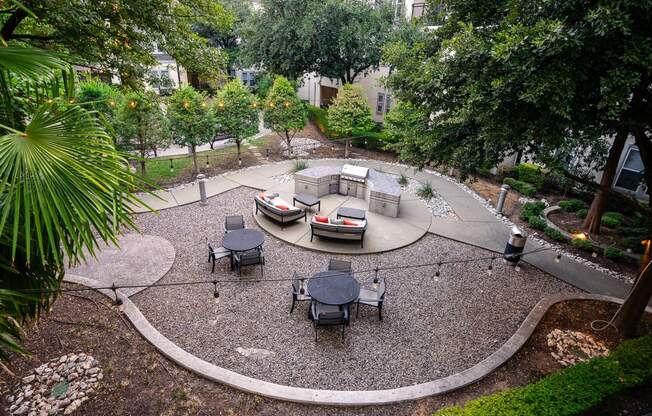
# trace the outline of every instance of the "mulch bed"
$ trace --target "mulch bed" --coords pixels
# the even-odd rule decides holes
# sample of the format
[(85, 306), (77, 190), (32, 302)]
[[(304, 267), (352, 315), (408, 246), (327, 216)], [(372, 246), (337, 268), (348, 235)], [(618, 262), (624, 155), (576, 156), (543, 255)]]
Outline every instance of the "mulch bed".
[[(588, 325), (592, 319), (607, 319), (616, 309), (616, 305), (594, 301), (562, 302), (551, 309), (526, 345), (504, 366), (480, 382), (450, 394), (401, 404), (378, 407), (354, 408), (333, 408), (286, 403), (240, 392), (205, 380), (169, 362), (144, 341), (106, 298), (94, 291), (62, 296), (55, 304), (51, 313), (27, 328), (25, 345), (33, 354), (28, 357), (14, 357), (8, 366), (17, 376), (0, 373), (0, 393), (5, 397), (9, 388), (31, 369), (52, 358), (71, 352), (87, 352), (97, 358), (105, 373), (103, 383), (96, 394), (76, 413), (88, 415), (290, 415), (346, 415), (427, 415), (438, 409), (508, 388), (525, 385), (562, 368), (551, 356), (545, 341), (546, 333), (555, 328), (579, 330), (591, 334), (612, 348), (621, 340), (611, 329), (601, 333), (593, 333)], [(588, 415), (621, 414), (626, 410), (631, 414), (652, 406), (652, 389), (648, 386), (612, 400)], [(641, 332), (652, 332), (652, 318), (648, 314), (640, 328)]]

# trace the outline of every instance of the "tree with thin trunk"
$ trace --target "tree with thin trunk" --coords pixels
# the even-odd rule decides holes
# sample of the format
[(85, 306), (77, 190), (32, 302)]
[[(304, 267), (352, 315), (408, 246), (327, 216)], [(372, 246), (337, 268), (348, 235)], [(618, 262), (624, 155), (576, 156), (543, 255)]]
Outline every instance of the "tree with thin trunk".
[(289, 157), (293, 155), (292, 141), (296, 134), (304, 128), (307, 122), (307, 111), (305, 106), (298, 96), (295, 89), (292, 85), (285, 77), (277, 76), (267, 96), (263, 113), (265, 125), (278, 134), (281, 139), (286, 143)]
[(345, 84), (340, 88), (336, 97), (328, 109), (328, 122), (329, 128), (345, 140), (345, 157), (348, 157), (348, 149), (351, 137), (356, 134), (367, 132), (373, 129), (374, 123), (369, 105), (360, 87), (349, 84)]
[(196, 150), (198, 146), (209, 142), (215, 134), (215, 128), (214, 113), (205, 96), (200, 92), (189, 86), (185, 86), (175, 91), (168, 101), (167, 114), (169, 120), (174, 142), (179, 145), (189, 147), (191, 151), (191, 155), (193, 162), (193, 169), (195, 174), (199, 173)]
[(146, 160), (150, 151), (154, 151), (158, 148), (168, 147), (171, 141), (168, 122), (163, 113), (157, 96), (152, 92), (141, 91), (128, 94), (119, 109), (117, 117), (117, 146), (121, 149), (128, 151), (137, 152), (139, 156), (140, 170), (141, 175), (146, 176)]
[(232, 141), (236, 143), (238, 160), (241, 161), (241, 145), (244, 139), (248, 138), (258, 133), (259, 117), (255, 97), (249, 90), (239, 79), (234, 79), (226, 84), (218, 93), (214, 102), (216, 130), (230, 135)]

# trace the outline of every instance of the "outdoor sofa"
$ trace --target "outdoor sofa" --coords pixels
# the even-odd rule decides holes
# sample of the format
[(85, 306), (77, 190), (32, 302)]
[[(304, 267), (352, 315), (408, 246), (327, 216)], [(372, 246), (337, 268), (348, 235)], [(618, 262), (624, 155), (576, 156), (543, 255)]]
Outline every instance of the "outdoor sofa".
[(265, 193), (260, 193), (254, 197), (257, 215), (259, 211), (282, 225), (303, 218), (307, 222), (307, 217), (305, 209), (296, 207), (279, 197), (278, 194), (270, 195), (265, 195)]
[(311, 243), (314, 236), (327, 237), (338, 239), (360, 241), (360, 246), (363, 247), (363, 241), (367, 226), (367, 220), (355, 220), (355, 221), (346, 219), (340, 220), (314, 215), (311, 219), (310, 228), (311, 226)]

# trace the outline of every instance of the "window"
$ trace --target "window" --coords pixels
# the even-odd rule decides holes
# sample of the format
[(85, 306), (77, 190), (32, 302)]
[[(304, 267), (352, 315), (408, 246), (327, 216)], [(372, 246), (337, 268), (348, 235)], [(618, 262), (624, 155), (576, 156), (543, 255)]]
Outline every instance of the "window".
[(621, 169), (617, 180), (615, 186), (635, 192), (638, 188), (643, 178), (644, 167), (642, 161), (639, 150), (633, 146), (629, 151)]
[(383, 93), (378, 93), (377, 99), (376, 114), (378, 115), (382, 115), (383, 113), (384, 108), (385, 104), (385, 94)]
[(391, 95), (387, 94), (386, 98), (385, 113), (386, 114), (390, 111), (392, 103), (392, 100)]
[(255, 72), (251, 71), (243, 71), (242, 76), (242, 78), (243, 84), (247, 86), (252, 88), (256, 86), (256, 76)]

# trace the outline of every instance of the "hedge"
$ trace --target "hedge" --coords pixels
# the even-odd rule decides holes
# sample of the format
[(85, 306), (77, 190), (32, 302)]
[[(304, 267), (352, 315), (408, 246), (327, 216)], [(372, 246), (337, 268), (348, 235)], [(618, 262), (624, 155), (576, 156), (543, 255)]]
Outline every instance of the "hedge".
[(586, 239), (574, 238), (575, 239), (571, 240), (571, 244), (575, 247), (581, 250), (588, 252), (592, 252), (596, 249), (595, 248), (593, 244), (590, 240)]
[(624, 221), (624, 217), (622, 214), (615, 212), (606, 212), (602, 217), (601, 224), (610, 228), (616, 228), (620, 226)]
[(568, 212), (576, 212), (586, 207), (585, 203), (583, 201), (576, 199), (571, 199), (569, 200), (563, 200), (558, 203), (558, 205), (563, 211)]
[(537, 165), (530, 163), (522, 163), (517, 166), (518, 176), (518, 180), (532, 184), (533, 184), (538, 188), (543, 184), (544, 178), (541, 167)]
[(331, 133), (328, 128), (327, 110), (311, 105), (307, 105), (309, 117), (310, 120), (315, 123), (319, 130), (329, 138), (333, 137)]
[(583, 209), (579, 209), (576, 213), (576, 216), (580, 219), (585, 219), (588, 214), (588, 209), (584, 208), (581, 208)]
[(566, 237), (558, 230), (554, 228), (546, 226), (544, 230), (545, 235), (546, 235), (554, 240), (559, 241), (565, 241)]
[(536, 216), (532, 216), (527, 219), (529, 225), (534, 229), (544, 231), (547, 226), (547, 222), (543, 219), (539, 217)]
[(438, 416), (567, 416), (580, 414), (598, 406), (607, 398), (652, 381), (652, 336), (648, 335), (637, 339), (626, 341), (612, 351), (609, 356), (596, 358), (577, 364), (545, 377), (536, 383), (520, 388), (511, 389), (467, 402), (464, 408), (458, 406), (442, 409), (433, 415)]
[(605, 257), (616, 261), (621, 260), (625, 258), (625, 254), (619, 249), (612, 245), (605, 247), (605, 248), (603, 253)]
[(534, 185), (518, 180), (511, 178), (505, 178), (503, 182), (521, 193), (526, 196), (530, 197), (534, 197), (537, 191), (537, 189)]
[(530, 202), (523, 204), (520, 214), (520, 218), (525, 221), (527, 221), (532, 217), (539, 217), (545, 208), (545, 204), (542, 202)]

